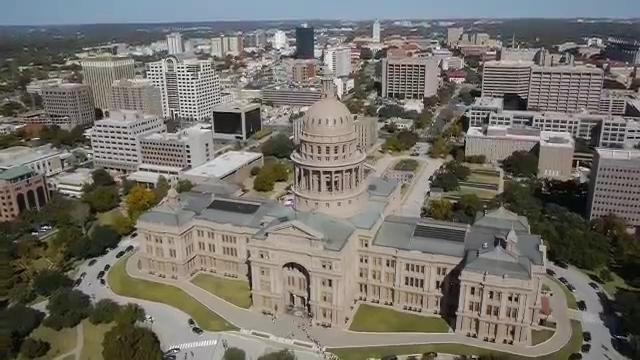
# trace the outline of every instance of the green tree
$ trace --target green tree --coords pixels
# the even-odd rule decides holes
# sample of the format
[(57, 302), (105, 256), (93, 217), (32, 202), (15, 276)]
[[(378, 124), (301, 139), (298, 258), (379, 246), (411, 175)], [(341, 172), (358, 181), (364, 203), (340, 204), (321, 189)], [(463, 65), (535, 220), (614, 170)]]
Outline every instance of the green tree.
[(149, 209), (156, 203), (156, 200), (154, 192), (139, 185), (137, 185), (130, 191), (126, 198), (127, 209), (129, 213), (129, 217), (134, 220), (138, 218), (140, 214)]
[(453, 219), (453, 207), (450, 201), (444, 199), (439, 200), (435, 200), (430, 202), (427, 212), (427, 216), (437, 220), (449, 221)]
[(77, 290), (65, 289), (60, 289), (53, 294), (50, 299), (47, 308), (49, 315), (44, 321), (44, 325), (57, 330), (74, 327), (80, 323), (85, 318), (89, 315), (91, 308), (91, 304), (89, 296)]
[(290, 351), (286, 349), (266, 354), (259, 357), (258, 356), (258, 360), (296, 360), (296, 356)]
[(162, 352), (160, 348), (160, 344), (155, 334), (149, 329), (139, 327), (126, 323), (119, 323), (105, 334), (103, 342), (103, 352), (102, 354), (105, 359), (125, 359), (148, 360), (156, 360), (162, 358)]
[(117, 213), (117, 214), (113, 216), (111, 225), (114, 230), (121, 236), (127, 235), (131, 233), (134, 229), (134, 224), (131, 219), (125, 216), (121, 213)]
[(14, 271), (12, 266), (10, 262), (11, 258), (10, 251), (11, 247), (10, 242), (4, 235), (4, 239), (0, 239), (0, 298), (4, 298), (8, 294), (14, 283)]
[(134, 181), (124, 178), (121, 183), (122, 185), (122, 190), (124, 195), (128, 195), (132, 188), (136, 186), (137, 183)]
[(94, 305), (89, 316), (89, 321), (93, 324), (102, 324), (109, 323), (113, 322), (120, 311), (120, 307), (117, 303), (110, 299), (101, 299)]
[(145, 318), (145, 310), (137, 304), (130, 303), (120, 308), (120, 311), (116, 315), (115, 320), (120, 324), (130, 324), (132, 325), (139, 321), (143, 321)]
[(65, 274), (59, 271), (55, 270), (50, 270), (46, 269), (37, 273), (36, 277), (34, 278), (33, 285), (34, 291), (38, 294), (44, 296), (49, 296), (55, 291), (62, 288), (69, 288), (73, 285), (73, 281)]
[(245, 360), (246, 356), (244, 351), (238, 348), (234, 347), (231, 347), (226, 349), (223, 356), (223, 360)]
[(471, 170), (457, 161), (451, 161), (445, 164), (445, 170), (450, 173), (456, 176), (459, 180), (463, 181), (467, 179), (471, 174)]
[(267, 171), (262, 171), (254, 178), (254, 190), (261, 192), (268, 192), (273, 190), (275, 184), (275, 180), (271, 172)]
[(111, 226), (97, 225), (92, 230), (88, 241), (82, 241), (71, 244), (70, 249), (72, 256), (77, 259), (84, 259), (96, 257), (105, 254), (108, 249), (115, 248), (119, 242), (121, 236)]
[(50, 344), (48, 342), (30, 338), (26, 338), (22, 343), (20, 349), (20, 354), (27, 358), (32, 359), (46, 355), (50, 348)]
[(538, 159), (535, 155), (530, 153), (526, 151), (517, 151), (502, 161), (502, 165), (504, 170), (510, 174), (517, 177), (532, 177), (536, 176), (538, 169)]
[(179, 180), (176, 187), (176, 191), (179, 193), (186, 192), (190, 191), (194, 186), (189, 180), (185, 179), (180, 179), (182, 180)]
[(92, 211), (97, 212), (104, 212), (116, 208), (119, 204), (120, 200), (118, 190), (115, 186), (100, 186), (92, 190), (84, 193), (82, 200), (91, 206)]
[(104, 169), (97, 169), (92, 172), (92, 176), (93, 182), (95, 186), (110, 186), (115, 184), (115, 182), (112, 176)]
[(168, 192), (171, 187), (168, 181), (164, 176), (160, 176), (156, 185), (156, 186), (153, 191), (155, 196), (156, 202), (160, 201), (166, 196)]
[(275, 135), (264, 143), (261, 148), (262, 152), (265, 156), (274, 156), (278, 158), (288, 158), (293, 151), (294, 147), (293, 143), (287, 135), (279, 133), (280, 134)]
[(466, 219), (470, 220), (469, 222), (473, 221), (477, 213), (483, 208), (483, 204), (480, 198), (475, 194), (463, 194), (460, 198), (456, 204), (455, 209), (461, 212), (465, 215)]
[(460, 187), (459, 182), (459, 178), (454, 174), (450, 172), (442, 172), (437, 174), (433, 180), (431, 186), (433, 188), (439, 188), (446, 192), (458, 190)]
[(451, 146), (448, 141), (444, 138), (440, 136), (435, 139), (432, 144), (429, 150), (429, 153), (432, 158), (444, 158), (448, 155), (451, 150)]

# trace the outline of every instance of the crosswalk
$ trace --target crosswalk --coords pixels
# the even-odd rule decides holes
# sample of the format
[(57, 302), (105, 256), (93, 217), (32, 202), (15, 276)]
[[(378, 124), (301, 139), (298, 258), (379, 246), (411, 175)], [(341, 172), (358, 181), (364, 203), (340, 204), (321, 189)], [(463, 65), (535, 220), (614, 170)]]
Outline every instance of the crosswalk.
[(168, 349), (178, 348), (182, 350), (189, 349), (197, 348), (214, 346), (217, 344), (217, 340), (213, 339), (209, 339), (211, 340), (205, 340), (194, 342), (179, 344), (169, 346)]

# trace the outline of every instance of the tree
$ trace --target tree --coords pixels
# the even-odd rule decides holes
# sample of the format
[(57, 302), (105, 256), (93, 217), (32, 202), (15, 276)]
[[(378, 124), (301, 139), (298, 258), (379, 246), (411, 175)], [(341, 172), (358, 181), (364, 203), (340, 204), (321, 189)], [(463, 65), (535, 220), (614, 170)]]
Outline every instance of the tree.
[(128, 195), (132, 188), (136, 186), (137, 183), (134, 181), (124, 178), (121, 183), (122, 187), (122, 191), (124, 195)]
[(430, 111), (426, 110), (423, 110), (418, 118), (414, 123), (415, 128), (418, 129), (423, 129), (431, 125), (433, 121), (433, 115)]
[(454, 174), (450, 172), (441, 172), (436, 175), (432, 182), (431, 187), (434, 188), (439, 188), (446, 192), (458, 190), (459, 188), (459, 181), (458, 177)]
[(176, 187), (176, 191), (179, 193), (186, 192), (190, 191), (194, 186), (190, 181), (186, 179), (181, 179), (183, 180), (179, 180)]
[(120, 308), (120, 311), (116, 315), (115, 320), (120, 324), (130, 324), (132, 325), (139, 321), (144, 321), (146, 313), (144, 309), (136, 304), (130, 303)]
[(452, 220), (453, 216), (453, 207), (450, 201), (444, 199), (439, 200), (434, 200), (429, 203), (429, 207), (427, 212), (427, 216), (437, 220), (441, 220), (446, 221)]
[(526, 151), (517, 151), (502, 161), (502, 165), (504, 170), (510, 174), (517, 177), (533, 177), (537, 174), (538, 170), (538, 158), (534, 155)]
[(475, 194), (463, 194), (455, 205), (456, 210), (460, 211), (468, 219), (472, 222), (476, 215), (482, 208), (483, 204), (480, 198)]
[(28, 335), (41, 324), (45, 314), (42, 312), (26, 306), (22, 304), (15, 304), (1, 311), (0, 312), (0, 333), (4, 331), (13, 334), (16, 338), (21, 339)]
[(50, 344), (48, 342), (30, 338), (26, 338), (22, 343), (20, 349), (20, 353), (25, 357), (31, 359), (44, 356), (48, 352), (50, 348)]
[(49, 315), (44, 321), (44, 325), (57, 330), (74, 327), (80, 323), (85, 318), (89, 315), (91, 308), (91, 304), (89, 296), (77, 290), (65, 289), (60, 289), (53, 294), (50, 299), (47, 308)]
[(131, 219), (118, 212), (117, 214), (113, 216), (111, 225), (114, 230), (121, 236), (127, 235), (131, 233), (134, 229), (134, 224)]
[(92, 172), (92, 177), (94, 185), (95, 186), (110, 186), (115, 184), (115, 182), (113, 178), (106, 170), (102, 169), (97, 169)]
[(270, 172), (261, 171), (254, 179), (254, 190), (261, 192), (265, 192), (272, 191), (274, 187), (275, 180)]
[(458, 179), (463, 181), (467, 179), (471, 174), (471, 170), (457, 161), (451, 161), (445, 164), (445, 171), (446, 171), (456, 176)]
[(12, 267), (10, 261), (11, 259), (10, 250), (11, 247), (9, 239), (0, 239), (0, 298), (5, 297), (13, 286), (14, 281), (13, 277), (14, 275), (14, 271)]
[(259, 357), (258, 356), (258, 360), (296, 360), (295, 354), (286, 349), (266, 354)]
[(62, 273), (56, 270), (43, 270), (38, 273), (34, 279), (33, 284), (34, 291), (38, 294), (44, 296), (49, 296), (55, 291), (62, 288), (68, 288), (72, 286), (73, 282), (69, 277)]
[(140, 214), (152, 207), (155, 203), (156, 198), (155, 197), (154, 192), (139, 185), (137, 185), (130, 191), (126, 198), (126, 202), (128, 209), (130, 219), (137, 219)]
[(104, 112), (99, 108), (95, 108), (95, 120), (102, 120), (104, 117)]
[(93, 228), (88, 241), (77, 242), (71, 246), (71, 252), (74, 257), (80, 259), (93, 258), (105, 254), (107, 250), (116, 247), (120, 240), (120, 235), (110, 226), (98, 225)]
[(153, 192), (155, 196), (155, 200), (158, 202), (162, 200), (167, 194), (169, 190), (171, 187), (168, 181), (164, 176), (160, 176), (157, 183), (155, 188), (154, 188)]
[(441, 137), (437, 137), (433, 142), (429, 150), (429, 153), (432, 158), (445, 158), (449, 153), (451, 149), (449, 142), (445, 138)]
[(262, 151), (265, 156), (274, 156), (278, 158), (288, 158), (293, 151), (294, 147), (293, 143), (287, 135), (281, 133), (274, 136), (262, 145)]
[(101, 299), (94, 305), (89, 316), (89, 320), (93, 325), (100, 324), (110, 323), (114, 321), (121, 308), (117, 303), (112, 300), (108, 299)]
[(224, 354), (223, 356), (223, 360), (245, 360), (246, 356), (244, 351), (238, 348), (234, 347), (231, 347), (226, 349)]
[(112, 209), (118, 206), (120, 201), (119, 197), (118, 190), (115, 186), (100, 186), (92, 190), (84, 193), (82, 200), (89, 204), (93, 212), (104, 212)]
[(151, 330), (124, 323), (119, 323), (105, 334), (103, 342), (103, 350), (102, 354), (105, 359), (117, 359), (156, 360), (162, 358), (162, 352), (160, 348), (160, 344), (156, 336)]

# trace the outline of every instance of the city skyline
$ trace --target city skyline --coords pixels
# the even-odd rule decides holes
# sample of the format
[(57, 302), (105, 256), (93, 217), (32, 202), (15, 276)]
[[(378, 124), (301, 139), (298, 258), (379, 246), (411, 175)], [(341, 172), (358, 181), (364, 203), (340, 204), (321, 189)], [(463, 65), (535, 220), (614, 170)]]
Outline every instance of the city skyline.
[(181, 2), (178, 8), (170, 1), (135, 0), (131, 1), (119, 0), (95, 3), (78, 0), (25, 0), (9, 5), (0, 15), (0, 25), (49, 25), (107, 23), (139, 23), (250, 20), (346, 19), (359, 20), (379, 18), (393, 19), (412, 18), (436, 19), (487, 18), (630, 18), (640, 17), (640, 3), (632, 0), (614, 0), (607, 2), (592, 0), (569, 0), (558, 3), (550, 0), (522, 3), (515, 7), (505, 0), (488, 0), (481, 3), (470, 0), (461, 0), (454, 5), (435, 1), (402, 0), (394, 2), (392, 6), (388, 4), (381, 4), (377, 7), (372, 7), (363, 0), (354, 0), (347, 4), (334, 0), (328, 0), (321, 3), (296, 2), (292, 0), (277, 0), (266, 2), (249, 1), (239, 2), (210, 3), (205, 0), (186, 0)]

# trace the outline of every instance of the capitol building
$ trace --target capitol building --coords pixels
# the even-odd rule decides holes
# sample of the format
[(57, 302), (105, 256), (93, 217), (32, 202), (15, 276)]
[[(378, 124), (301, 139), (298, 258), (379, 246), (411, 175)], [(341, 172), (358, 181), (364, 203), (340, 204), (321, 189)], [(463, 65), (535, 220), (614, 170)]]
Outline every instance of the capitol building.
[(331, 81), (323, 82), (323, 97), (304, 114), (298, 149), (292, 155), (294, 204), (290, 208), (274, 201), (239, 198), (223, 193), (198, 189), (178, 195), (173, 188), (161, 204), (142, 215), (137, 223), (140, 245), (138, 268), (149, 273), (187, 281), (199, 272), (247, 281), (251, 289), (252, 307), (259, 312), (303, 314), (312, 317), (314, 324), (343, 328), (354, 313), (359, 303), (369, 303), (401, 311), (445, 318), (457, 333), (491, 342), (524, 345), (531, 345), (531, 329), (543, 318), (541, 289), (546, 267), (546, 250), (539, 235), (531, 234), (527, 219), (502, 208), (479, 213), (473, 225), (445, 222), (395, 215), (401, 201), (400, 183), (376, 177), (365, 169), (366, 154), (358, 145), (353, 116), (344, 104), (336, 99)]

